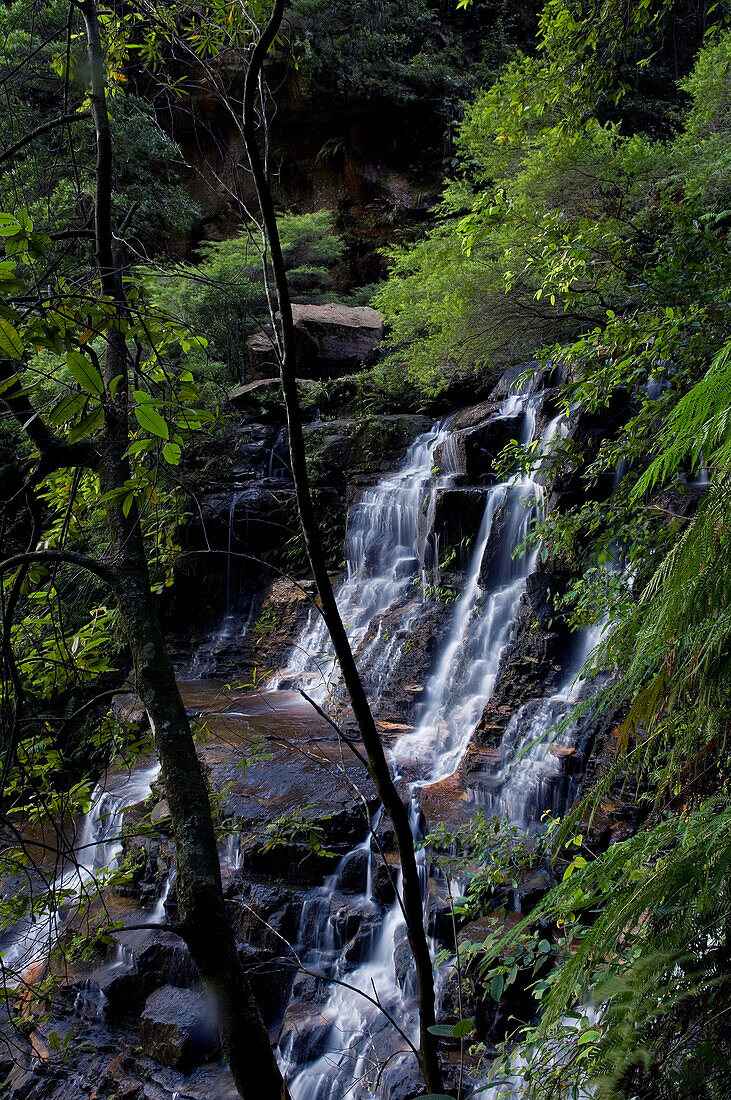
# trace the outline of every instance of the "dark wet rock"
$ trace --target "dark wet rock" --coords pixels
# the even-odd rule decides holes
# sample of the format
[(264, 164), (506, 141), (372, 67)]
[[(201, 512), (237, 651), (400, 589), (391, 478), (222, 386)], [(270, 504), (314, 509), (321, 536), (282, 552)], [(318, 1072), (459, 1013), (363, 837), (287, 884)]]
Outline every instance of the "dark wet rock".
[(435, 459), (442, 473), (455, 475), (466, 480), (469, 485), (488, 484), (496, 480), (495, 465), (503, 449), (511, 442), (521, 440), (525, 424), (525, 417), (523, 413), (511, 416), (497, 416), (495, 404), (489, 403), (464, 411), (455, 418), (453, 429), (447, 440), (436, 448)]
[(380, 929), (382, 921), (382, 909), (372, 903), (366, 903), (358, 915), (357, 929), (344, 945), (342, 958), (349, 967), (356, 966), (369, 957), (375, 939)]
[(405, 927), (401, 925), (396, 931), (394, 937), (394, 971), (396, 981), (405, 996), (413, 996), (415, 992), (415, 971), (414, 960)]
[(266, 842), (253, 838), (242, 846), (242, 868), (256, 875), (312, 886), (321, 884), (324, 878), (333, 871), (333, 858), (327, 854), (320, 854), (306, 844), (289, 843), (268, 847)]
[(186, 1069), (211, 1059), (219, 1050), (217, 1030), (213, 1021), (212, 1007), (203, 989), (183, 989), (167, 985), (157, 990), (147, 999), (140, 1021), (140, 1039), (143, 1051), (150, 1057), (164, 1066)]
[(295, 942), (304, 900), (304, 892), (285, 889), (281, 886), (249, 881), (240, 876), (227, 890), (227, 906), (234, 931), (238, 939), (282, 953), (287, 945)]
[(374, 854), (379, 852), (388, 853), (392, 853), (396, 850), (395, 833), (393, 828), (390, 822), (385, 822), (375, 830), (375, 836), (371, 838), (371, 849)]
[(294, 979), (292, 987), (292, 999), (323, 1004), (327, 1002), (331, 988), (330, 983), (325, 979), (312, 974), (298, 973)]
[(280, 1023), (291, 994), (293, 982), (297, 973), (297, 965), (286, 944), (280, 943), (279, 950), (271, 951), (241, 943), (238, 948), (238, 955), (250, 985), (253, 996), (266, 1027), (271, 1028)]
[(553, 884), (551, 876), (545, 869), (537, 869), (530, 872), (519, 881), (516, 891), (516, 900), (521, 912), (526, 914), (532, 911), (548, 892)]
[(479, 529), (485, 508), (486, 498), (484, 490), (469, 488), (440, 488), (435, 491), (433, 501), (429, 503), (432, 510), (431, 524), (439, 549), (439, 564), (447, 560), (453, 560), (452, 570), (464, 570), (470, 561), (473, 542)]
[(196, 971), (187, 947), (178, 939), (166, 933), (147, 933), (128, 933), (122, 937), (127, 944), (125, 961), (96, 972), (92, 976), (106, 998), (105, 1015), (108, 1020), (138, 1014), (150, 994), (160, 986), (188, 987), (195, 981)]
[(387, 907), (393, 904), (396, 896), (395, 879), (397, 872), (397, 868), (385, 863), (382, 859), (378, 859), (374, 864), (372, 886), (372, 896), (379, 903)]
[[(370, 647), (377, 656), (368, 667), (364, 667), (364, 683), (378, 718), (386, 722), (397, 722), (399, 727), (415, 722), (438, 646), (444, 617), (448, 612), (449, 604), (434, 593), (425, 596), (420, 586), (412, 586), (406, 597), (373, 621), (358, 652)], [(381, 731), (385, 739), (401, 733), (404, 729), (382, 726)], [(376, 634), (379, 640), (374, 645)]]
[(506, 370), (500, 378), (489, 396), (489, 401), (500, 402), (512, 394), (517, 393), (516, 383), (520, 376), (533, 372), (533, 380), (528, 383), (530, 389), (540, 389), (544, 382), (548, 381), (548, 377), (545, 372), (541, 372), (540, 363), (536, 360), (529, 362), (513, 365)]
[[(369, 936), (382, 919), (382, 910), (370, 900), (348, 898), (337, 894), (332, 894), (329, 905), (331, 922), (334, 934), (336, 946), (343, 946), (359, 937), (362, 939), (361, 932)], [(355, 947), (351, 955), (356, 951)]]
[[(423, 416), (405, 413), (368, 418), (321, 421), (304, 426), (304, 434), (311, 474), (319, 485), (330, 485), (343, 488), (361, 474), (392, 469), (416, 437), (431, 428), (433, 422)], [(357, 492), (356, 488), (348, 503), (352, 503)]]
[(381, 1085), (382, 1095), (392, 1100), (413, 1100), (423, 1094), (423, 1082), (414, 1063), (415, 1059), (407, 1053), (391, 1059), (384, 1069), (381, 1078)]
[(369, 857), (367, 852), (363, 849), (356, 849), (345, 857), (339, 869), (339, 889), (347, 893), (362, 894), (365, 890), (367, 885)]
[(291, 1056), (296, 1064), (303, 1064), (316, 1059), (327, 1051), (327, 1041), (333, 1021), (318, 1004), (305, 1001), (293, 1001), (286, 1010), (280, 1035), (280, 1048)]

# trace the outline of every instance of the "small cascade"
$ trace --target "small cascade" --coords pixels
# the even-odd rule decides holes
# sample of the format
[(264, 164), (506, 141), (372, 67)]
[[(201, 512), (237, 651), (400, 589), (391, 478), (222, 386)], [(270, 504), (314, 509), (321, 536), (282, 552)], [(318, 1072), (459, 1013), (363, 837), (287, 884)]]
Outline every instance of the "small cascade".
[(30, 967), (48, 956), (68, 920), (72, 916), (81, 900), (86, 904), (90, 895), (97, 893), (110, 873), (114, 871), (122, 851), (121, 834), (125, 809), (145, 800), (150, 793), (152, 784), (160, 772), (160, 764), (136, 770), (110, 790), (100, 784), (93, 791), (91, 806), (66, 860), (71, 866), (57, 875), (49, 889), (40, 913), (33, 917), (24, 917), (7, 935), (1, 952), (4, 969), (21, 975)]
[[(349, 509), (346, 542), (347, 574), (337, 594), (338, 605), (349, 635), (351, 647), (356, 650), (364, 639), (373, 620), (405, 595), (428, 561), (431, 568), (433, 549), (423, 534), (422, 507), (426, 490), (433, 477), (434, 454), (437, 447), (448, 435), (448, 428), (438, 423), (428, 432), (418, 437), (409, 449), (402, 469), (379, 482), (374, 488), (365, 490), (360, 500)], [(318, 611), (312, 611), (302, 636), (288, 659), (287, 668), (271, 684), (273, 690), (294, 684), (306, 686), (319, 702), (326, 697), (336, 679), (335, 660), (327, 631)], [(367, 668), (369, 659), (366, 654), (362, 662)]]
[(269, 453), (267, 476), (270, 480), (278, 481), (291, 479), (291, 472), (289, 464), (289, 456), (286, 443), (287, 435), (286, 427), (279, 430)]
[(475, 792), (476, 800), (490, 814), (507, 818), (522, 830), (531, 829), (546, 810), (554, 813), (562, 811), (560, 778), (564, 769), (565, 759), (576, 750), (577, 729), (569, 723), (557, 738), (551, 738), (549, 731), (568, 714), (583, 692), (587, 680), (579, 678), (579, 673), (599, 642), (607, 624), (603, 621), (581, 633), (579, 646), (563, 683), (556, 693), (539, 702), (525, 704), (512, 716), (501, 741), (496, 772), (478, 785)]
[(166, 916), (166, 904), (177, 874), (177, 868), (172, 868), (166, 878), (163, 888), (158, 897), (149, 918), (150, 924), (164, 924)]
[[(450, 629), (431, 682), (418, 726), (412, 735), (401, 738), (393, 750), (396, 763), (417, 762), (424, 781), (439, 781), (456, 770), (494, 688), (500, 662), (529, 574), (534, 570), (538, 551), (515, 558), (515, 552), (539, 517), (544, 491), (528, 474), (497, 485), (487, 491), (484, 511), (464, 587), (452, 617)], [(529, 444), (534, 437), (538, 399), (532, 394), (521, 394), (507, 398), (500, 412), (501, 418), (524, 412), (523, 445)], [(542, 435), (535, 465), (539, 466), (563, 422), (559, 415), (550, 422)], [(493, 549), (486, 562), (488, 544)]]
[[(413, 1041), (418, 1037), (418, 1018), (413, 999), (413, 979), (408, 967), (397, 967), (397, 948), (405, 939), (405, 926), (400, 906), (396, 902), (382, 916), (372, 897), (373, 859), (370, 835), (355, 851), (367, 852), (368, 868), (365, 891), (350, 904), (364, 913), (365, 935), (359, 935), (357, 958), (353, 959), (353, 939), (339, 947), (339, 938), (331, 913), (340, 883), (340, 869), (351, 856), (346, 856), (337, 872), (308, 898), (303, 913), (299, 936), (309, 935), (311, 941), (304, 946), (304, 960), (326, 976), (348, 984), (333, 985), (320, 1013), (326, 1032), (317, 1045), (325, 1052), (308, 1061), (306, 1049), (298, 1048), (298, 1036), (291, 1032), (279, 1053), (293, 1100), (337, 1100), (350, 1093), (364, 1098), (378, 1095), (377, 1084), (384, 1043), (392, 1045), (397, 1038), (376, 1000)], [(390, 1052), (396, 1074), (413, 1068), (413, 1057), (406, 1049), (400, 1055), (396, 1046)], [(420, 811), (415, 801), (411, 808), (411, 828), (419, 840)], [(427, 883), (424, 852), (419, 853), (422, 889)], [(398, 872), (396, 887), (401, 891), (401, 876)], [(372, 913), (378, 919), (368, 921)]]
[[(216, 671), (219, 656), (223, 650), (245, 635), (252, 621), (254, 610), (254, 600), (250, 598), (242, 602), (238, 599), (232, 585), (233, 549), (234, 532), (237, 512), (240, 502), (246, 497), (246, 490), (241, 490), (232, 495), (229, 507), (227, 537), (225, 606), (224, 615), (218, 628), (211, 632), (202, 644), (198, 646), (189, 663), (181, 672), (181, 678), (188, 681), (206, 679)], [(270, 467), (275, 459), (270, 458)]]

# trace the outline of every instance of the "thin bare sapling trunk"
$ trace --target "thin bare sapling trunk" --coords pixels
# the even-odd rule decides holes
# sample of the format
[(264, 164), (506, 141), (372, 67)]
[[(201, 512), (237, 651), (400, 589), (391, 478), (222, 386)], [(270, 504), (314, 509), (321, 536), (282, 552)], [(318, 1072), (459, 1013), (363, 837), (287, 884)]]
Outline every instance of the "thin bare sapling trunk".
[(403, 902), (408, 937), (416, 968), (420, 1030), (418, 1058), (426, 1087), (434, 1094), (444, 1091), (435, 1038), (428, 1029), (435, 1023), (435, 1000), (433, 970), (425, 929), (420, 885), (409, 815), (395, 785), (337, 605), (327, 568), (318, 521), (310, 490), (300, 408), (296, 380), (296, 344), (290, 296), (272, 194), (258, 145), (255, 106), (264, 60), (279, 31), (286, 0), (275, 0), (270, 20), (255, 47), (246, 76), (243, 109), (243, 133), (259, 202), (273, 272), (279, 316), (280, 338), (280, 375), (289, 433), (290, 458), (300, 521), (310, 565), (320, 598), (323, 617), (332, 641), (369, 763), (369, 769), (379, 796), (392, 821), (403, 874)]

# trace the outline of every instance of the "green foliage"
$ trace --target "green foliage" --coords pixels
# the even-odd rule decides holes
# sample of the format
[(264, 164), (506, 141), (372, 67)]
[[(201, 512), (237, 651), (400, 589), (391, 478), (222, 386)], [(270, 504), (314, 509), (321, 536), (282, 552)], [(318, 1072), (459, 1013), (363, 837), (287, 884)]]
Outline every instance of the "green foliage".
[(267, 824), (265, 828), (264, 852), (279, 847), (289, 847), (293, 845), (305, 846), (308, 851), (317, 856), (336, 859), (338, 853), (325, 848), (325, 829), (321, 822), (326, 821), (330, 815), (320, 816), (313, 818), (311, 814), (312, 806), (298, 807), (282, 815), (277, 819)]
[(316, 88), (326, 87), (350, 98), (412, 104), (426, 98), (441, 100), (445, 112), (469, 91), (475, 76), (486, 75), (510, 56), (516, 42), (526, 40), (526, 21), (530, 26), (533, 4), (527, 5), (519, 12), (503, 0), (484, 0), (473, 14), (458, 14), (452, 0), (344, 0), (294, 0), (291, 45), (299, 69)]
[[(245, 340), (269, 322), (269, 299), (262, 266), (261, 242), (252, 226), (243, 235), (221, 242), (206, 242), (199, 247), (201, 259), (198, 263), (182, 265), (171, 273), (170, 268), (148, 267), (143, 272), (149, 292), (156, 307), (165, 315), (207, 337), (209, 344), (205, 357), (198, 350), (184, 351), (185, 364), (207, 376), (233, 382), (249, 378)], [(284, 257), (294, 300), (304, 296), (309, 302), (326, 295), (331, 285), (330, 271), (343, 255), (343, 241), (334, 231), (333, 215), (326, 210), (304, 215), (282, 215), (279, 223)], [(267, 268), (267, 280), (271, 288), (271, 273)]]
[[(533, 984), (539, 1024), (521, 1030), (493, 1068), (496, 1077), (535, 1098), (686, 1096), (691, 1088), (706, 1100), (719, 1100), (728, 1093), (729, 757), (728, 653), (731, 640), (728, 534), (731, 524), (731, 373), (729, 363), (728, 157), (731, 152), (730, 36), (725, 5), (710, 10), (707, 31), (683, 45), (685, 110), (678, 99), (650, 124), (638, 109), (637, 85), (644, 83), (646, 99), (663, 65), (652, 56), (668, 26), (691, 26), (693, 14), (667, 3), (608, 3), (545, 6), (537, 55), (514, 60), (469, 109), (460, 131), (461, 175), (447, 186), (439, 224), (420, 243), (394, 251), (392, 277), (376, 298), (391, 327), (391, 359), (382, 366), (383, 378), (406, 367), (414, 390), (431, 395), (458, 379), (490, 378), (509, 363), (533, 358), (562, 370), (562, 411), (600, 425), (611, 395), (623, 394), (628, 415), (614, 433), (561, 440), (544, 463), (543, 474), (582, 477), (584, 503), (550, 514), (528, 540), (575, 575), (562, 604), (575, 625), (612, 620), (592, 663), (614, 674), (599, 696), (573, 710), (574, 722), (591, 707), (613, 720), (616, 756), (568, 818), (550, 831), (544, 847), (564, 877), (532, 914), (507, 933), (504, 924), (465, 951), (481, 972), (486, 994), (500, 999), (514, 982)], [(460, 856), (469, 879), (463, 911), (471, 917), (489, 912), (503, 884), (518, 880), (520, 847), (507, 830), (502, 841), (486, 845), (477, 831)], [(598, 853), (571, 835), (619, 797), (635, 801), (646, 821), (632, 838)], [(530, 468), (537, 456), (514, 445), (503, 454), (501, 469)], [(702, 468), (708, 472), (710, 488), (695, 479)]]

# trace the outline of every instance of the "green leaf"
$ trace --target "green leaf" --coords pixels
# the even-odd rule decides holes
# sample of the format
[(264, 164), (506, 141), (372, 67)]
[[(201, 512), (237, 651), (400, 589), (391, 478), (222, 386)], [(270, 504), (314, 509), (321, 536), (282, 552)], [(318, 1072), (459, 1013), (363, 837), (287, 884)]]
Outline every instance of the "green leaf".
[(490, 987), (490, 993), (492, 997), (496, 1002), (500, 1001), (503, 992), (504, 984), (504, 976), (500, 973), (495, 973), (493, 976)]
[(99, 397), (104, 393), (103, 382), (99, 371), (89, 359), (79, 352), (68, 352), (66, 359), (69, 372), (78, 385), (91, 395)]
[(88, 398), (81, 394), (75, 393), (70, 393), (63, 396), (54, 407), (49, 415), (49, 420), (54, 426), (58, 426), (74, 418), (84, 407)]
[(465, 1018), (453, 1026), (452, 1033), (455, 1038), (461, 1038), (468, 1034), (473, 1030), (475, 1022), (473, 1018)]
[(601, 1038), (600, 1032), (596, 1029), (591, 1029), (582, 1033), (579, 1038), (577, 1045), (579, 1046), (583, 1046), (596, 1041)]
[(167, 443), (163, 448), (163, 456), (166, 462), (175, 466), (179, 464), (181, 459), (181, 449), (176, 443)]
[(0, 382), (0, 394), (1, 394), (15, 385), (19, 382), (19, 376), (16, 372), (12, 376), (1, 381)]
[(153, 408), (148, 405), (144, 404), (136, 407), (134, 411), (136, 418), (142, 429), (156, 436), (167, 440), (169, 437), (169, 432), (167, 424), (160, 414)]
[(133, 441), (128, 449), (128, 455), (132, 456), (149, 451), (155, 448), (156, 445), (153, 439), (146, 438)]
[(145, 391), (137, 389), (133, 391), (133, 395), (137, 403), (143, 405), (147, 403), (152, 401), (151, 395)]
[(452, 1025), (436, 1024), (428, 1028), (429, 1033), (439, 1038), (453, 1038), (453, 1029)]
[(69, 432), (68, 439), (71, 444), (89, 435), (99, 427), (100, 427), (103, 421), (103, 411), (101, 406), (97, 406), (94, 410), (87, 415), (82, 421)]
[(4, 213), (0, 213), (0, 237), (10, 237), (14, 236), (21, 231), (21, 225), (14, 215)]
[(23, 354), (24, 348), (24, 344), (20, 336), (14, 326), (4, 318), (0, 318), (0, 352), (9, 357), (18, 359)]

